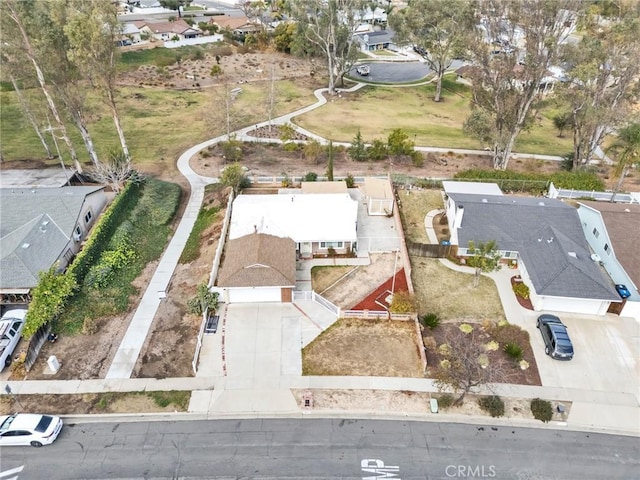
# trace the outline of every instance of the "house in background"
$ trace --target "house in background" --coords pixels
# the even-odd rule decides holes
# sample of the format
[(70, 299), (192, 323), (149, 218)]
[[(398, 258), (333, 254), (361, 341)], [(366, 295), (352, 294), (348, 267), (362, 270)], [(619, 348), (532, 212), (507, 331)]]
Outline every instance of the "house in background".
[(257, 233), (253, 233), (235, 239), (229, 240), (225, 246), (225, 254), (213, 290), (220, 292), (220, 300), (227, 303), (248, 302), (292, 302), (292, 294), (296, 281), (296, 244), (292, 239)]
[[(452, 244), (457, 244), (459, 256), (463, 258), (467, 255), (469, 241), (480, 242), (495, 241), (504, 262), (517, 261), (524, 283), (529, 287), (533, 306), (536, 311), (544, 310), (599, 315), (606, 315), (611, 303), (620, 303), (620, 298), (606, 274), (592, 258), (576, 209), (560, 201), (546, 198), (520, 197), (494, 194), (459, 193), (447, 190), (447, 212)], [(488, 192), (496, 193), (493, 187)]]
[(171, 22), (157, 22), (137, 21), (132, 23), (140, 30), (140, 32), (161, 41), (170, 41), (176, 38), (179, 40), (191, 39), (203, 36), (203, 32), (196, 26), (191, 26), (183, 20), (179, 19)]
[(132, 22), (122, 23), (121, 39), (129, 39), (132, 43), (137, 43), (141, 42), (141, 32), (139, 28)]
[(392, 186), (389, 178), (381, 178), (365, 177), (364, 182), (363, 192), (367, 208), (368, 215), (380, 215), (391, 216), (393, 212), (395, 200)]
[(632, 317), (640, 321), (640, 247), (638, 243), (640, 236), (640, 204), (622, 204), (606, 202), (580, 201), (578, 211), (584, 234), (595, 255), (595, 259), (600, 262), (615, 284), (624, 284), (631, 295), (618, 306), (613, 304), (614, 312), (622, 316)]
[(39, 272), (45, 271), (58, 262), (58, 269), (63, 271), (80, 250), (82, 242), (107, 204), (107, 196), (102, 186), (67, 186), (58, 188), (0, 188), (0, 208), (2, 212), (2, 220), (0, 224), (0, 297), (2, 303), (13, 303), (12, 299), (26, 299), (30, 290), (37, 285)]
[(357, 33), (352, 36), (360, 45), (361, 51), (371, 51), (387, 49), (392, 45), (395, 34), (392, 30), (382, 30), (378, 31), (370, 31), (362, 33)]
[(296, 253), (301, 258), (311, 258), (315, 256), (326, 256), (331, 253), (344, 254), (357, 251), (357, 222), (358, 204), (348, 193), (340, 194), (300, 194), (284, 193), (269, 195), (240, 195), (233, 201), (229, 233), (229, 239), (232, 240), (253, 233), (262, 233), (279, 237), (292, 239), (296, 245)]

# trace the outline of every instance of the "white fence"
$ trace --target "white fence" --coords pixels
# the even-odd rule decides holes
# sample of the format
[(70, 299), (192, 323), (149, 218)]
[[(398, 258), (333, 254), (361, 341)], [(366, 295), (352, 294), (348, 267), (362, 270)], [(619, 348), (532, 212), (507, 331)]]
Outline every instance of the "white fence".
[(551, 198), (586, 199), (593, 199), (597, 201), (609, 202), (613, 201), (617, 203), (621, 203), (636, 204), (640, 203), (640, 194), (636, 193), (618, 193), (595, 191), (564, 189), (555, 187), (552, 182), (549, 187), (548, 196)]
[(170, 41), (165, 41), (163, 45), (167, 48), (175, 48), (192, 45), (198, 45), (212, 43), (222, 42), (224, 39), (223, 35), (215, 34), (216, 35), (211, 35), (199, 37), (180, 40)]
[(381, 318), (393, 320), (406, 321), (411, 321), (415, 319), (415, 314), (405, 314), (391, 313), (383, 311), (357, 310), (347, 310), (342, 312), (342, 318), (351, 318), (374, 319), (381, 319)]
[(315, 302), (322, 306), (338, 317), (340, 317), (340, 307), (336, 306), (331, 302), (313, 291), (293, 291), (293, 301), (299, 300), (310, 300)]

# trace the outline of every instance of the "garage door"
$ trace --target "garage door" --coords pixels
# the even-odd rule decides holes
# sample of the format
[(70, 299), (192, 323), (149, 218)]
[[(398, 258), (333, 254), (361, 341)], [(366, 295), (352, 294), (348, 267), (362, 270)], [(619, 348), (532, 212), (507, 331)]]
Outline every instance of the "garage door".
[(541, 297), (542, 303), (541, 310), (576, 313), (580, 314), (603, 315), (607, 312), (604, 303), (601, 301), (590, 301), (586, 299), (571, 299), (556, 297)]
[(281, 292), (279, 287), (274, 287), (272, 288), (246, 288), (230, 289), (228, 290), (229, 296), (229, 303), (243, 303), (266, 302), (281, 302)]

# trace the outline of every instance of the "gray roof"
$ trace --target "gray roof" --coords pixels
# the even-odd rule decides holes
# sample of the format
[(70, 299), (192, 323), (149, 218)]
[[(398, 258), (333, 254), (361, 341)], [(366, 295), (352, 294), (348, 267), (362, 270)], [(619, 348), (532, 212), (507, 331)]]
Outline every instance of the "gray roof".
[(59, 258), (70, 239), (81, 211), (86, 196), (103, 188), (92, 186), (32, 189), (16, 188), (0, 188), (0, 288), (6, 289), (17, 288), (31, 288), (38, 284), (38, 272), (48, 269)]
[(458, 231), (459, 245), (466, 248), (469, 241), (482, 242), (495, 240), (499, 249), (507, 251), (518, 251), (525, 265), (536, 292), (541, 295), (608, 300), (619, 300), (612, 283), (590, 257), (590, 251), (582, 229), (579, 217), (575, 208), (556, 199), (525, 197), (461, 194), (450, 195), (458, 207), (463, 204), (464, 210), (461, 227)]

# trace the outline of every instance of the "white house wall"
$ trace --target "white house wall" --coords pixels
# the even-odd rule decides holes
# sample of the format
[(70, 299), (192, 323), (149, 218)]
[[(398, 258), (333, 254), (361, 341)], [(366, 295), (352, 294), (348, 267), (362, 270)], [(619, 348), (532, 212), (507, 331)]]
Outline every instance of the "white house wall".
[(619, 316), (623, 317), (627, 317), (634, 318), (635, 320), (640, 322), (640, 302), (636, 301), (631, 301), (627, 300), (624, 306), (619, 315)]

